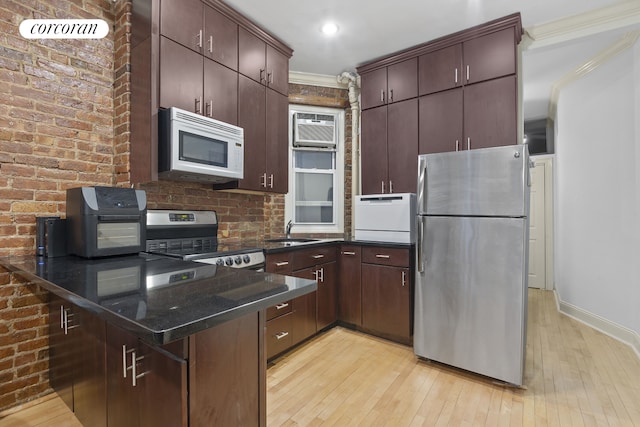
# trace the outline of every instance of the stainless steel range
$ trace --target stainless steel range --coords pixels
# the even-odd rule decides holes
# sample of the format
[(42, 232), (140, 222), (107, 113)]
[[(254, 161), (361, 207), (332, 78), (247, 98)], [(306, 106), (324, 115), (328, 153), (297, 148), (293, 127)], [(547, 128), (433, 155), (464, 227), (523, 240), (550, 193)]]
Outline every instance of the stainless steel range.
[(263, 270), (265, 263), (265, 258), (263, 250), (257, 247), (247, 246), (241, 242), (230, 242), (220, 243), (217, 238), (218, 226), (216, 211), (157, 210), (148, 210), (146, 231), (147, 235), (146, 248), (147, 252), (203, 263), (256, 270)]

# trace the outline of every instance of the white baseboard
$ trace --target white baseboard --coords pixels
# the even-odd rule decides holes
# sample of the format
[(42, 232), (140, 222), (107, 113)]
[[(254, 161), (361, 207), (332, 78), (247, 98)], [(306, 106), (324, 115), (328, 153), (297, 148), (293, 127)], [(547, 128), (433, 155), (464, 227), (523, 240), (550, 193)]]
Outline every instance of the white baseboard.
[(620, 325), (568, 303), (561, 301), (557, 292), (554, 289), (556, 304), (559, 312), (572, 318), (609, 336), (621, 342), (630, 346), (634, 351), (640, 360), (640, 334), (632, 330)]

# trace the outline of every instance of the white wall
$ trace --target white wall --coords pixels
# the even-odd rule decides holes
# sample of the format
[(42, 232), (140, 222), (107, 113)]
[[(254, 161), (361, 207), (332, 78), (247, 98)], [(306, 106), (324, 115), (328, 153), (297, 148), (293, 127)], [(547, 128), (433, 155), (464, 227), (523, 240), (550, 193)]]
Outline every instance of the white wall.
[(626, 50), (581, 79), (569, 85), (560, 93), (556, 124), (555, 261), (555, 276), (556, 288), (561, 302), (629, 330), (640, 336), (640, 49), (637, 42), (633, 49)]

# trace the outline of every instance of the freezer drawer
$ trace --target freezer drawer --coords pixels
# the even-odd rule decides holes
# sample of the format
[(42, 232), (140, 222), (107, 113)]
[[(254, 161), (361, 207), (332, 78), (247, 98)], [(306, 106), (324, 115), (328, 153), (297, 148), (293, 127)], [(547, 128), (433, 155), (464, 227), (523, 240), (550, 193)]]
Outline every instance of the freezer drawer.
[(427, 217), (418, 217), (424, 228), (423, 238), (418, 244), (423, 259), (418, 259), (415, 290), (414, 349), (418, 356), (444, 363), (514, 384), (522, 385), (523, 377), (526, 337), (527, 301), (527, 266), (528, 252), (526, 242), (528, 227), (526, 218)]
[(529, 198), (530, 186), (528, 149), (526, 145), (510, 146), (434, 154), (420, 155), (418, 159), (418, 182), (417, 207), (419, 215), (497, 216), (518, 217), (527, 216), (529, 211)]

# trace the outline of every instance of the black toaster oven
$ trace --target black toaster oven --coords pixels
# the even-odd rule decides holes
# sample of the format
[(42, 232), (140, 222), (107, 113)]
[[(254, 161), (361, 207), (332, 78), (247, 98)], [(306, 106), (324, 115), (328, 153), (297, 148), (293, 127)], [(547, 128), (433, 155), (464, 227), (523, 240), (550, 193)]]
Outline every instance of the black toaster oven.
[(97, 186), (72, 188), (67, 190), (66, 211), (67, 232), (68, 236), (67, 247), (69, 253), (83, 257), (90, 258), (138, 253), (145, 250), (146, 240), (146, 195), (145, 191), (128, 188), (106, 187)]

